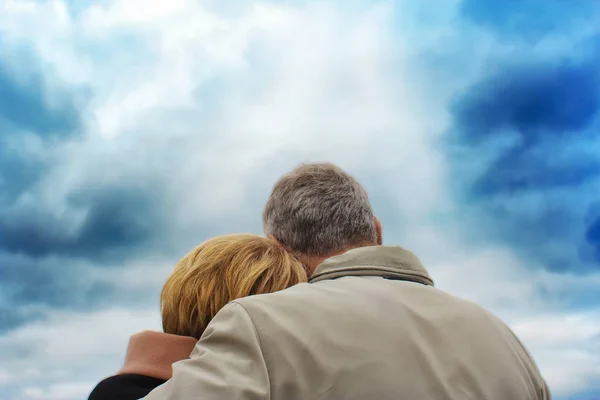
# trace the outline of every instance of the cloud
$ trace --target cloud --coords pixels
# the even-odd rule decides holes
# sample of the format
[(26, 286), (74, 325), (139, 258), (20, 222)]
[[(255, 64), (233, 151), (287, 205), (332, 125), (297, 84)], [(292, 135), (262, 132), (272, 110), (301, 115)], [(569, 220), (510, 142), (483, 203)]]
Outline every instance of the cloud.
[[(15, 255), (3, 255), (1, 259), (3, 267), (1, 274), (3, 283), (6, 287), (3, 293), (19, 304), (46, 304), (52, 307), (57, 307), (69, 305), (76, 308), (82, 304), (86, 304), (93, 300), (94, 294), (99, 295), (108, 290), (90, 278), (88, 282), (79, 282), (80, 276), (90, 276), (85, 273), (86, 264), (72, 262), (70, 266), (78, 268), (81, 275), (67, 273), (68, 269), (60, 265), (64, 260), (59, 259), (38, 261), (27, 257)], [(28, 276), (23, 278), (24, 270)]]
[[(581, 246), (588, 228), (588, 257), (593, 257), (596, 216), (583, 193), (594, 186), (595, 160), (581, 156), (593, 148), (595, 94), (592, 51), (587, 47), (575, 57), (569, 35), (558, 59), (552, 46), (515, 45), (515, 37), (493, 27), (490, 35), (456, 20), (457, 1), (445, 1), (440, 7), (425, 9), (417, 2), (340, 3), (248, 2), (233, 8), (214, 2), (179, 0), (169, 2), (113, 1), (76, 5), (58, 0), (44, 2), (8, 0), (0, 24), (5, 60), (13, 60), (27, 42), (30, 67), (21, 72), (19, 60), (11, 63), (5, 84), (22, 98), (38, 101), (47, 122), (0, 137), (0, 176), (5, 189), (0, 197), (0, 351), (23, 376), (0, 371), (0, 382), (13, 398), (81, 398), (98, 380), (119, 368), (128, 336), (138, 330), (158, 327), (157, 295), (167, 273), (183, 254), (209, 236), (240, 231), (261, 232), (260, 213), (271, 186), (281, 173), (303, 161), (333, 161), (353, 173), (368, 189), (376, 211), (383, 221), (385, 243), (406, 245), (422, 257), (440, 287), (481, 303), (518, 327), (536, 316), (557, 313), (590, 326), (599, 282), (591, 267), (584, 279), (574, 267), (561, 274), (540, 267), (557, 258), (569, 265), (585, 252), (564, 238), (577, 238)], [(570, 357), (590, 350), (587, 342), (545, 341), (533, 354), (545, 354), (540, 366), (552, 376), (551, 386), (564, 394), (590, 390), (589, 381), (566, 372), (561, 378), (551, 372), (575, 362), (583, 377), (594, 377), (595, 357)], [(544, 336), (543, 319), (535, 319), (536, 327), (524, 326), (528, 346)], [(46, 133), (44, 123), (57, 125), (61, 118), (75, 123)], [(556, 235), (551, 238), (542, 235), (541, 219)], [(579, 92), (576, 96), (565, 81), (576, 82)], [(556, 152), (560, 140), (567, 142), (566, 151)], [(552, 357), (555, 345), (564, 350), (560, 357)], [(443, 131), (453, 140), (439, 143)], [(25, 91), (29, 88), (44, 95), (38, 97)], [(456, 146), (462, 157), (452, 157)]]
[(73, 95), (73, 91), (55, 90), (49, 86), (44, 72), (35, 69), (38, 64), (33, 56), (28, 55), (25, 49), (21, 54), (11, 54), (17, 57), (25, 68), (21, 68), (17, 71), (11, 71), (5, 60), (0, 66), (0, 114), (0, 131), (2, 135), (13, 134), (17, 132), (33, 133), (42, 136), (53, 136), (70, 135), (78, 132), (81, 126), (80, 113)]
[(102, 302), (106, 308), (115, 297), (114, 284), (111, 280), (94, 278), (94, 269), (130, 258), (154, 240), (163, 240), (167, 235), (165, 225), (165, 203), (161, 188), (161, 176), (132, 168), (119, 169), (117, 178), (106, 172), (108, 158), (101, 166), (82, 163), (82, 159), (92, 163), (100, 157), (88, 157), (95, 143), (87, 143), (90, 124), (85, 90), (60, 79), (52, 68), (43, 65), (30, 46), (11, 43), (1, 51), (10, 54), (0, 64), (0, 199), (0, 331), (6, 331), (46, 317), (48, 309), (56, 308), (77, 310), (95, 308)]
[(55, 80), (50, 77), (52, 71), (43, 71), (38, 67), (39, 62), (30, 48), (11, 51), (9, 58), (4, 49), (3, 59), (0, 63), (0, 135), (0, 203), (4, 204), (15, 201), (19, 195), (30, 187), (42, 177), (48, 165), (47, 154), (43, 154), (44, 147), (81, 134), (82, 123), (77, 91), (56, 84)]
[[(133, 291), (109, 276), (127, 268), (137, 258), (162, 266), (147, 272), (139, 268), (137, 273), (163, 276), (185, 252), (209, 236), (240, 230), (260, 232), (260, 211), (271, 183), (264, 180), (266, 165), (281, 162), (279, 150), (295, 143), (302, 145), (281, 166), (287, 168), (302, 160), (325, 129), (330, 137), (346, 127), (359, 132), (362, 112), (351, 121), (344, 121), (345, 109), (334, 106), (342, 98), (332, 97), (334, 115), (297, 123), (290, 142), (276, 140), (297, 115), (311, 113), (311, 99), (297, 100), (312, 93), (294, 77), (304, 73), (306, 62), (287, 49), (275, 81), (263, 87), (247, 85), (266, 63), (258, 55), (269, 58), (284, 49), (286, 42), (275, 39), (279, 32), (285, 33), (295, 48), (306, 48), (306, 41), (284, 28), (287, 21), (305, 30), (315, 39), (330, 29), (328, 15), (305, 25), (312, 18), (289, 7), (252, 6), (232, 30), (230, 16), (191, 2), (176, 2), (158, 11), (145, 6), (143, 15), (120, 3), (92, 6), (74, 19), (62, 1), (43, 3), (8, 3), (12, 18), (0, 21), (0, 29), (13, 40), (5, 50), (11, 57), (21, 53), (20, 44), (31, 41), (34, 54), (29, 62), (37, 77), (29, 79), (27, 70), (13, 70), (6, 83), (20, 99), (39, 100), (38, 113), (66, 123), (58, 136), (42, 130), (3, 137), (6, 151), (2, 167), (4, 189), (0, 198), (0, 253), (3, 296), (1, 330), (13, 330), (26, 323), (46, 318), (50, 309), (87, 310), (107, 307), (114, 303), (134, 305), (152, 297), (148, 286)], [(326, 43), (319, 49), (319, 57), (328, 57), (337, 64), (332, 71), (315, 70), (306, 76), (316, 83), (342, 70), (343, 58), (354, 57), (352, 48), (339, 49), (343, 57), (325, 54)], [(356, 37), (377, 42), (368, 25), (357, 29)], [(316, 157), (344, 159), (342, 146), (334, 154), (324, 148)], [(90, 96), (84, 106), (76, 99), (82, 85)], [(361, 97), (370, 90), (368, 79), (352, 96)], [(216, 89), (228, 95), (228, 101), (219, 104)], [(264, 194), (256, 196), (248, 189), (262, 187)], [(252, 57), (239, 57), (251, 49), (259, 54)], [(298, 139), (298, 135), (313, 131), (312, 138)], [(13, 311), (15, 307), (32, 309), (26, 313)], [(158, 278), (149, 283), (155, 291), (158, 287)], [(375, 55), (383, 51), (375, 47), (367, 51)], [(144, 44), (157, 40), (151, 51)], [(367, 18), (382, 18), (379, 12)], [(124, 47), (123, 34), (130, 39)], [(46, 13), (54, 18), (39, 18)]]
[[(14, 304), (10, 307), (5, 308), (0, 306), (0, 334), (30, 322), (43, 318), (44, 317), (40, 313), (32, 312), (28, 312), (24, 310), (20, 309), (15, 309)], [(0, 381), (2, 381), (2, 374), (0, 374)]]
[(470, 204), (483, 207), (491, 223), (498, 228), (499, 236), (555, 271), (580, 270), (595, 268), (596, 263), (584, 253), (587, 245), (596, 246), (593, 230), (586, 226), (585, 211), (597, 200), (593, 193), (599, 181), (600, 165), (593, 154), (599, 143), (595, 134), (599, 123), (600, 95), (600, 78), (596, 66), (600, 59), (598, 54), (593, 51), (585, 58), (574, 56), (572, 60), (498, 66), (495, 72), (467, 88), (454, 102), (451, 107), (454, 123), (449, 138), (460, 150), (456, 153), (481, 163), (477, 172), (466, 178)]
[[(70, 165), (71, 160), (78, 159), (73, 152), (89, 157), (89, 138), (94, 126), (93, 113), (89, 113), (93, 88), (85, 84), (70, 82), (60, 76), (52, 65), (44, 65), (36, 51), (19, 39), (8, 44), (2, 52), (7, 56), (0, 64), (0, 195), (0, 250), (37, 257), (52, 255), (98, 259), (124, 255), (123, 250), (147, 242), (152, 234), (163, 229), (163, 205), (160, 190), (160, 182), (121, 170), (119, 179), (111, 179), (111, 174), (98, 170), (92, 175), (88, 168), (106, 168), (108, 160), (104, 159), (102, 165)], [(54, 2), (54, 10), (60, 14), (60, 2)]]
[(11, 360), (10, 367), (20, 373), (16, 374), (0, 370), (0, 391), (6, 399), (56, 399), (66, 400), (86, 398), (100, 378), (117, 372), (124, 357), (129, 335), (146, 329), (160, 330), (160, 322), (157, 311), (152, 310), (126, 311), (110, 309), (104, 311), (72, 314), (54, 313), (51, 320), (33, 323), (0, 337), (0, 350), (4, 356)]
[(84, 398), (88, 396), (90, 392), (89, 389), (89, 384), (79, 384), (66, 383), (62, 384), (52, 384), (46, 388), (30, 387), (26, 387), (22, 392), (22, 399), (33, 400), (61, 400), (75, 398)]
[(582, 26), (594, 24), (595, 17), (600, 9), (597, 2), (593, 0), (583, 0), (576, 3), (570, 3), (560, 0), (510, 0), (499, 2), (491, 0), (462, 0), (461, 13), (468, 19), (483, 26), (493, 29), (503, 35), (510, 36), (515, 35), (532, 41), (537, 40), (546, 35), (553, 34), (558, 35), (573, 31)]
[(13, 76), (7, 71), (5, 66), (0, 66), (0, 91), (2, 95), (0, 102), (0, 120), (2, 124), (2, 132), (5, 134), (18, 129), (42, 135), (55, 135), (63, 133), (71, 133), (79, 127), (79, 114), (71, 104), (58, 103), (51, 108), (42, 102), (47, 95), (42, 76), (39, 72), (23, 78), (24, 82), (16, 82)]
[(160, 201), (160, 193), (154, 194), (147, 181), (140, 185), (134, 181), (128, 184), (124, 182), (104, 184), (99, 183), (92, 187), (82, 188), (68, 195), (63, 215), (52, 214), (54, 210), (40, 209), (38, 201), (19, 201), (6, 208), (0, 220), (0, 234), (2, 247), (7, 251), (22, 253), (36, 257), (52, 254), (96, 259), (123, 254), (122, 250), (132, 251), (132, 247), (147, 242), (154, 232), (163, 230), (163, 205)]
[(492, 135), (499, 135), (511, 130), (518, 132), (521, 146), (527, 148), (546, 140), (556, 140), (562, 137), (575, 135), (589, 127), (593, 121), (600, 104), (600, 78), (596, 66), (599, 59), (594, 57), (582, 63), (572, 62), (559, 62), (555, 65), (545, 63), (532, 66), (524, 65), (509, 67), (504, 66), (491, 76), (486, 77), (485, 81), (474, 85), (456, 102), (453, 108), (456, 123), (461, 127), (460, 135), (463, 141), (475, 144)]
[[(555, 390), (554, 395), (559, 396), (575, 392), (582, 387), (591, 387), (596, 385), (600, 371), (600, 357), (598, 357), (600, 346), (600, 326), (597, 311), (587, 314), (561, 314), (545, 315), (541, 314), (515, 323), (513, 327), (516, 333), (528, 346), (530, 351), (535, 352), (539, 364), (545, 366), (544, 372), (546, 379), (554, 384)], [(566, 374), (564, 369), (560, 365), (573, 365), (573, 370)], [(572, 346), (574, 342), (578, 343), (577, 347)]]

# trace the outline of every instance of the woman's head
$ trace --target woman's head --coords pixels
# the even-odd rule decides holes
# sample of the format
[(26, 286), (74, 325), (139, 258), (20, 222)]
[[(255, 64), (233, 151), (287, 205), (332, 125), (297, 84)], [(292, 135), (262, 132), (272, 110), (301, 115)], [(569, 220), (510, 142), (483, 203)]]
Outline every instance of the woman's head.
[(160, 301), (163, 329), (167, 333), (199, 338), (210, 321), (222, 307), (232, 300), (250, 295), (275, 292), (305, 281), (307, 277), (304, 267), (295, 257), (274, 241), (251, 234), (237, 234), (218, 237), (206, 241), (197, 247), (179, 262), (167, 280), (163, 288)]

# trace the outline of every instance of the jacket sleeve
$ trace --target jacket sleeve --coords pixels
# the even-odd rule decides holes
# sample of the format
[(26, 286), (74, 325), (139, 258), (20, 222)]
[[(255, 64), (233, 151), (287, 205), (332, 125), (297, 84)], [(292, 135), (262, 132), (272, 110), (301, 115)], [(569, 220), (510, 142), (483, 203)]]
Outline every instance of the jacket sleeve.
[(545, 380), (542, 376), (540, 371), (532, 356), (521, 341), (517, 336), (508, 326), (504, 325), (518, 344), (523, 355), (529, 366), (530, 371), (534, 372), (532, 375), (536, 378), (535, 380), (539, 385), (539, 390), (538, 395), (539, 400), (552, 400), (551, 392)]
[(222, 309), (213, 319), (192, 352), (190, 358), (173, 364), (173, 375), (171, 379), (151, 392), (144, 400), (184, 400), (207, 399), (266, 400), (270, 398), (269, 376), (256, 329), (250, 316), (241, 304), (233, 302)]
[(552, 400), (552, 396), (549, 388), (546, 381), (544, 380), (542, 392), (542, 400)]

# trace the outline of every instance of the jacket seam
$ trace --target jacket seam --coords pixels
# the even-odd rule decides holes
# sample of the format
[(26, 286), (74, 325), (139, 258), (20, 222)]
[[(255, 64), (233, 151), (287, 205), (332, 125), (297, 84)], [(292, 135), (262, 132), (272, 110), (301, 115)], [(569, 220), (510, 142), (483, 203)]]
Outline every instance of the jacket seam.
[(248, 311), (245, 306), (235, 300), (233, 303), (240, 306), (244, 311), (250, 320), (255, 334), (258, 340), (259, 349), (260, 349), (263, 360), (267, 374), (267, 376), (269, 391), (268, 398), (271, 399), (271, 385), (270, 372), (269, 367), (267, 363), (267, 360), (264, 354), (262, 342), (260, 334), (258, 331), (256, 324), (250, 313)]

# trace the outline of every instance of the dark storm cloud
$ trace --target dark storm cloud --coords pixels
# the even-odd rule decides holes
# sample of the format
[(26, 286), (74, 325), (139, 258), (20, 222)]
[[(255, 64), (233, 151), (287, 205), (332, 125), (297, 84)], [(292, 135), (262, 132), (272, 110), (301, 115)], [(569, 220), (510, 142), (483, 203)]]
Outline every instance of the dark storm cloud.
[(90, 266), (73, 260), (56, 258), (48, 259), (35, 259), (22, 255), (0, 253), (0, 332), (11, 330), (29, 322), (45, 318), (48, 310), (57, 308), (62, 309), (80, 309), (93, 308), (99, 300), (109, 298), (112, 293), (110, 286), (90, 279), (89, 270)]
[(585, 243), (587, 244), (587, 248), (584, 248), (581, 256), (600, 265), (600, 206), (598, 202), (599, 195), (597, 195), (594, 203), (589, 208), (586, 217), (586, 221), (587, 225), (584, 234)]
[(586, 24), (591, 25), (595, 23), (600, 12), (600, 3), (596, 0), (580, 0), (576, 1), (560, 0), (463, 0), (461, 8), (462, 15), (468, 20), (489, 28), (506, 37), (515, 36), (536, 40), (546, 35), (556, 33), (563, 34)]
[[(451, 110), (454, 120), (450, 141), (461, 146), (469, 157), (476, 159), (491, 153), (495, 155), (469, 183), (469, 204), (482, 207), (490, 218), (499, 237), (525, 252), (548, 268), (557, 271), (563, 271), (600, 265), (600, 221), (592, 218), (585, 219), (586, 209), (598, 196), (593, 189), (600, 179), (600, 166), (594, 145), (599, 140), (600, 78), (598, 68), (600, 57), (592, 52), (593, 56), (586, 59), (563, 60), (519, 66), (504, 66), (469, 88), (453, 103)], [(596, 251), (596, 257), (585, 256), (592, 251)]]
[(595, 157), (582, 151), (569, 156), (566, 152), (567, 146), (594, 134), (588, 130), (595, 118), (600, 107), (600, 87), (596, 59), (579, 65), (563, 64), (555, 66), (543, 65), (507, 68), (489, 77), (483, 82), (474, 85), (454, 103), (452, 110), (457, 128), (456, 132), (462, 142), (475, 146), (495, 138), (499, 140), (508, 135), (516, 134), (515, 143), (507, 149), (481, 177), (476, 185), (476, 191), (482, 196), (502, 192), (579, 185), (597, 175), (600, 165)]
[(67, 87), (56, 80), (51, 71), (42, 71), (30, 55), (25, 52), (20, 55), (28, 61), (19, 71), (13, 71), (0, 62), (0, 250), (21, 253), (36, 257), (54, 254), (99, 259), (117, 254), (121, 250), (143, 244), (162, 227), (163, 215), (159, 185), (149, 176), (134, 176), (124, 171), (116, 182), (99, 182), (89, 181), (86, 187), (73, 188), (66, 201), (66, 209), (59, 213), (47, 207), (35, 185), (49, 176), (56, 164), (63, 160), (50, 157), (51, 151), (69, 140), (77, 140), (84, 135), (82, 121), (86, 115), (86, 103), (82, 101), (84, 90), (77, 87)]
[[(94, 269), (105, 266), (124, 266), (127, 260), (137, 256), (142, 249), (148, 254), (160, 248), (160, 241), (165, 240), (166, 208), (159, 180), (150, 173), (120, 170), (116, 178), (105, 179), (96, 171), (80, 171), (84, 183), (78, 184), (60, 181), (68, 178), (56, 173), (57, 167), (70, 154), (60, 151), (61, 146), (85, 140), (83, 121), (86, 117), (85, 89), (64, 85), (49, 71), (39, 69), (33, 58), (18, 70), (6, 68), (6, 62), (0, 61), (0, 332), (16, 328), (30, 321), (42, 318), (52, 309), (71, 309), (76, 310), (99, 309), (121, 301), (133, 303), (154, 298), (155, 294), (118, 292), (114, 284), (92, 278)], [(66, 196), (58, 206), (48, 201), (45, 194), (55, 186), (68, 188)], [(102, 167), (116, 168), (108, 158)]]
[(515, 129), (520, 135), (525, 148), (545, 139), (556, 139), (582, 131), (593, 121), (600, 102), (597, 58), (587, 62), (578, 64), (562, 63), (555, 66), (549, 65), (519, 66), (501, 70), (484, 81), (473, 86), (454, 105), (453, 110), (456, 122), (463, 128), (460, 133), (468, 141), (478, 141), (489, 137), (490, 132), (496, 132), (506, 129)]
[(44, 318), (43, 313), (39, 312), (26, 312), (15, 307), (11, 305), (10, 307), (4, 307), (0, 304), (0, 335), (13, 329), (33, 321), (39, 320)]
[(93, 186), (72, 194), (67, 200), (69, 207), (68, 212), (74, 219), (76, 215), (82, 215), (81, 221), (65, 220), (65, 215), (58, 217), (50, 210), (39, 208), (40, 204), (15, 205), (6, 212), (0, 212), (0, 246), (9, 252), (22, 253), (35, 257), (54, 255), (77, 257), (99, 261), (128, 256), (126, 252), (131, 252), (163, 231), (165, 221), (159, 188), (145, 182), (125, 181), (113, 184)]
[[(71, 135), (78, 132), (80, 128), (80, 112), (76, 105), (76, 100), (73, 95), (66, 92), (53, 93), (49, 90), (42, 71), (20, 72), (18, 77), (11, 72), (6, 65), (0, 64), (0, 135), (22, 132), (32, 132), (41, 136), (62, 135)], [(52, 97), (52, 104), (49, 104), (49, 97)]]
[[(44, 319), (55, 310), (86, 311), (97, 311), (115, 306), (125, 306), (132, 310), (138, 307), (145, 308), (156, 305), (160, 290), (160, 282), (154, 282), (143, 285), (131, 285), (127, 282), (120, 282), (111, 278), (111, 274), (117, 273), (117, 269), (125, 267), (123, 263), (115, 262), (112, 269), (103, 269), (102, 273), (98, 273), (97, 263), (65, 257), (34, 258), (23, 255), (0, 252), (0, 334), (31, 322)], [(164, 263), (166, 269), (174, 265), (178, 258), (174, 256)]]
[(19, 51), (10, 58), (23, 61), (19, 69), (11, 68), (6, 64), (8, 56), (0, 64), (0, 205), (15, 201), (18, 196), (29, 189), (33, 184), (41, 179), (48, 170), (50, 166), (40, 153), (29, 148), (34, 145), (41, 147), (54, 145), (68, 139), (82, 134), (82, 92), (76, 88), (70, 91), (49, 84), (50, 71), (45, 72), (38, 69), (34, 58), (26, 51)]
[(1, 258), (8, 266), (2, 274), (5, 289), (12, 305), (43, 306), (53, 308), (62, 308), (79, 309), (86, 308), (100, 299), (112, 294), (111, 286), (104, 283), (92, 280), (89, 273), (90, 266), (83, 263), (62, 259), (46, 260), (42, 261), (31, 259), (13, 258), (5, 256)]

